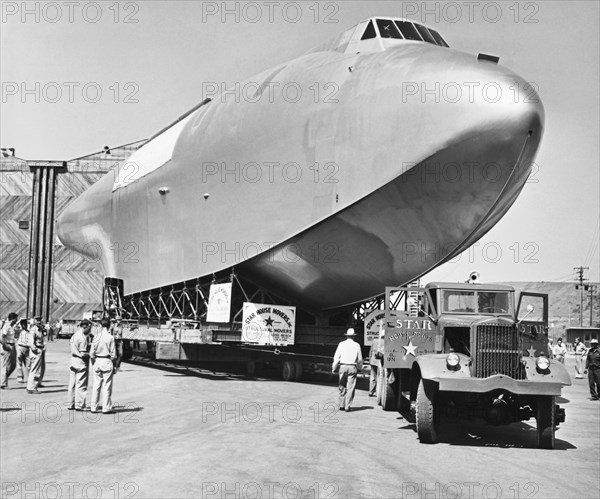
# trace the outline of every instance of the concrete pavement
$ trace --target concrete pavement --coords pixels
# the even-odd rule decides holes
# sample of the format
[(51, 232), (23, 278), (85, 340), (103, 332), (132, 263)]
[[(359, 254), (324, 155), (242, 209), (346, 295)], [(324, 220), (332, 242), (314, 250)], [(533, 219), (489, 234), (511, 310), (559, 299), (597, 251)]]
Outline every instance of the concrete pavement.
[(556, 451), (535, 449), (535, 421), (494, 428), (480, 424), (443, 422), (441, 442), (435, 446), (419, 444), (414, 426), (392, 412), (383, 412), (364, 390), (358, 390), (352, 413), (337, 412), (337, 387), (329, 382), (296, 383), (265, 379), (249, 380), (241, 376), (199, 369), (162, 370), (125, 363), (115, 378), (113, 396), (117, 413), (106, 415), (68, 411), (66, 405), (69, 353), (66, 339), (48, 345), (46, 384), (39, 395), (29, 395), (12, 375), (9, 390), (1, 391), (1, 483), (2, 498), (63, 497), (117, 498), (244, 497), (336, 498), (357, 497), (558, 497), (596, 498), (600, 493), (600, 403), (588, 400), (587, 380), (576, 380), (563, 392), (568, 420), (558, 428)]

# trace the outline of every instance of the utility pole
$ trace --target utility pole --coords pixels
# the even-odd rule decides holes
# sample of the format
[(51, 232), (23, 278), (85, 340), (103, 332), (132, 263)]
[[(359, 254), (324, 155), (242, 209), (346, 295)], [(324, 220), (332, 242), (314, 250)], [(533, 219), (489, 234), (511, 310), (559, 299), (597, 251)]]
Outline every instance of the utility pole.
[[(584, 287), (584, 283), (587, 279), (583, 278), (584, 270), (589, 270), (589, 267), (585, 267), (579, 266), (581, 267), (573, 267), (576, 272), (579, 283), (575, 285), (575, 289), (580, 289), (580, 327), (583, 327), (583, 303)], [(587, 291), (587, 284), (585, 287)]]
[(593, 327), (593, 308), (594, 294), (596, 290), (597, 286), (595, 285), (591, 285), (586, 286), (584, 284), (584, 288), (589, 291), (590, 314), (590, 328)]

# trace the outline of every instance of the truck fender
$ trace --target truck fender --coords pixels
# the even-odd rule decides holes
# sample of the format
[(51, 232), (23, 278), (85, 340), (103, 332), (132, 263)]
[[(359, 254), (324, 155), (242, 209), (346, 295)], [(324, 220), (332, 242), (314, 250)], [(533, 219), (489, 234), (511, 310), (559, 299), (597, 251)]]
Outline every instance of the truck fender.
[(446, 360), (449, 354), (432, 354), (419, 356), (415, 361), (419, 368), (421, 374), (421, 378), (431, 380), (439, 380), (440, 377), (446, 377), (450, 376), (455, 377), (471, 377), (470, 368), (470, 358), (463, 354), (457, 353), (460, 359), (459, 365), (459, 369), (453, 370), (449, 369)]
[(536, 357), (523, 357), (522, 361), (525, 366), (525, 369), (527, 380), (534, 380), (540, 382), (547, 382), (558, 383), (567, 386), (571, 386), (571, 378), (564, 364), (554, 359), (549, 359), (550, 365), (548, 370), (544, 372), (540, 372), (537, 368), (536, 363)]

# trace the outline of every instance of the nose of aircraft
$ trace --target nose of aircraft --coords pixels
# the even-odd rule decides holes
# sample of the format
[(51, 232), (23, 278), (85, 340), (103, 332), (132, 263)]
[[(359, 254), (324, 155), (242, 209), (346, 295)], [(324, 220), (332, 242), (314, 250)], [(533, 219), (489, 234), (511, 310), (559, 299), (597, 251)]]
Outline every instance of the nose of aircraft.
[[(437, 99), (443, 112), (448, 114), (449, 119), (457, 120), (449, 124), (454, 125), (456, 133), (477, 132), (485, 136), (491, 133), (497, 138), (511, 140), (517, 136), (534, 135), (541, 136), (544, 120), (544, 108), (537, 91), (537, 85), (533, 82), (529, 82), (507, 68), (492, 61), (455, 51), (449, 51), (444, 60), (419, 86), (418, 90), (423, 104), (432, 99)], [(409, 93), (414, 93), (414, 86), (404, 85)], [(439, 53), (438, 47), (432, 49)]]
[(58, 238), (64, 246), (83, 254), (89, 261), (98, 263), (106, 267), (107, 256), (111, 254), (110, 246), (111, 242), (107, 232), (109, 228), (104, 226), (110, 218), (109, 210), (111, 197), (106, 194), (110, 192), (112, 175), (107, 175), (87, 190), (84, 196), (80, 196), (71, 203), (61, 214), (57, 219), (56, 229)]

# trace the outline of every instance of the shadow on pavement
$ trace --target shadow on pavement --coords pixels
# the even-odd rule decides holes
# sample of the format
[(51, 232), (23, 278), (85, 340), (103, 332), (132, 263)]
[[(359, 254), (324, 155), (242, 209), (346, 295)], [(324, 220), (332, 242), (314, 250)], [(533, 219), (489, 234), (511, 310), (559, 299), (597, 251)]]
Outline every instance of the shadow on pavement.
[[(537, 449), (537, 427), (521, 422), (503, 426), (493, 426), (479, 421), (452, 421), (442, 422), (440, 426), (439, 442), (459, 446), (510, 448)], [(555, 450), (564, 450), (577, 449), (573, 444), (555, 437)]]

